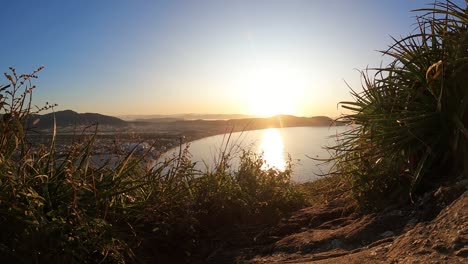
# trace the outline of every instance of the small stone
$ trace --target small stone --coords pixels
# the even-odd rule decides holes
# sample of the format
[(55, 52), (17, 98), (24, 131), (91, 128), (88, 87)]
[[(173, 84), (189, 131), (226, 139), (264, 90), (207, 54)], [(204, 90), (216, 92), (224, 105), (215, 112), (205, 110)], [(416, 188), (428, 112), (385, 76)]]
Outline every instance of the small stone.
[(402, 216), (403, 214), (404, 213), (400, 210), (394, 210), (390, 212), (389, 211), (388, 215), (393, 216)]
[(385, 232), (380, 234), (380, 236), (385, 238), (395, 236), (394, 232), (392, 231), (387, 231)]
[(343, 246), (342, 240), (341, 242), (339, 239), (333, 239), (331, 242), (331, 247), (334, 249), (338, 248), (342, 248)]
[(465, 189), (468, 189), (468, 179), (464, 179), (466, 180), (462, 180), (457, 183), (457, 185), (460, 185), (465, 187)]
[(411, 219), (406, 223), (409, 225), (414, 225), (418, 223), (418, 219), (417, 218), (413, 218)]

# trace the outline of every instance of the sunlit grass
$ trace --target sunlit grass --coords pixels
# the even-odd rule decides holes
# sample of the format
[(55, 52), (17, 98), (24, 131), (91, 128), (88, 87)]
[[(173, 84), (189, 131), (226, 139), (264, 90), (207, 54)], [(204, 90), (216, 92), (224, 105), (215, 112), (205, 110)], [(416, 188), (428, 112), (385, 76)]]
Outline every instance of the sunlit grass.
[(292, 183), (290, 166), (283, 171), (272, 169), (265, 170), (262, 157), (249, 152), (243, 152), (238, 169), (230, 170), (229, 159), (230, 152), (224, 148), (215, 171), (196, 171), (185, 148), (180, 153), (149, 168), (144, 165), (145, 155), (137, 155), (135, 149), (121, 158), (111, 166), (94, 167), (91, 160), (97, 132), (70, 145), (64, 153), (57, 153), (55, 142), (55, 128), (50, 145), (33, 148), (26, 136), (27, 127), (32, 124), (31, 98), (34, 87), (30, 80), (36, 78), (37, 71), (30, 75), (17, 76), (13, 68), (11, 74), (6, 76), (10, 84), (0, 87), (0, 199), (0, 225), (5, 228), (0, 236), (0, 260), (5, 262), (48, 263), (143, 262), (160, 255), (171, 255), (175, 259), (188, 260), (198, 248), (200, 232), (232, 225), (248, 225), (260, 222), (273, 223), (289, 212), (306, 204)]

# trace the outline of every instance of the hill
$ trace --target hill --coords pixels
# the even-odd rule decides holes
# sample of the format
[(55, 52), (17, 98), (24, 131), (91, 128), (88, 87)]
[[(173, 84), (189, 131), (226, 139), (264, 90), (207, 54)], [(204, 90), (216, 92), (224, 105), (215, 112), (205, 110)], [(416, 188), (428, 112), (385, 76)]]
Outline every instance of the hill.
[[(222, 120), (218, 119), (214, 120), (199, 119), (187, 120), (167, 118), (163, 118), (139, 120), (130, 123), (143, 125), (158, 124), (162, 126), (173, 127), (184, 127), (188, 128), (205, 127), (233, 127), (237, 129), (244, 129), (248, 130), (269, 128), (274, 127), (284, 127), (307, 126), (329, 126), (334, 124), (334, 120), (326, 116), (304, 117), (298, 117), (290, 115), (278, 115), (273, 117), (263, 118), (245, 118)], [(340, 122), (334, 125), (344, 125)]]
[(188, 114), (181, 114), (161, 115), (163, 114), (155, 115), (127, 115), (117, 116), (120, 118), (127, 121), (138, 121), (157, 122), (171, 120), (171, 121), (180, 120), (197, 120), (201, 119), (206, 120), (224, 120), (235, 119), (252, 118), (252, 116), (240, 114), (198, 114), (190, 113)]
[(119, 132), (160, 133), (175, 135), (183, 135), (193, 139), (218, 134), (222, 134), (230, 131), (234, 132), (270, 128), (290, 127), (313, 126), (318, 126), (343, 125), (343, 123), (335, 123), (331, 118), (323, 116), (311, 117), (299, 117), (287, 115), (282, 115), (266, 118), (247, 118), (231, 119), (227, 120), (223, 119), (182, 119), (170, 117), (155, 118), (131, 121), (125, 121), (119, 118), (95, 113), (80, 113), (70, 110), (67, 110), (43, 115), (34, 115), (30, 120), (29, 126), (38, 130), (49, 130), (53, 128), (54, 116), (55, 116), (59, 133), (65, 133), (73, 131), (75, 127), (80, 127), (98, 124), (100, 132), (106, 131)]
[(270, 128), (293, 127), (319, 126), (342, 125), (345, 123), (335, 123), (331, 118), (323, 116), (311, 117), (300, 117), (285, 115), (280, 115), (268, 118), (250, 118), (223, 120), (206, 120), (202, 119), (196, 120), (181, 120), (159, 119), (161, 120), (154, 119), (149, 122), (147, 121), (137, 121), (129, 122), (130, 126), (130, 130), (142, 132), (163, 132), (169, 134), (174, 134), (183, 135), (192, 139), (219, 134), (223, 134), (229, 132), (236, 132), (261, 129)]
[(95, 124), (99, 124), (100, 126), (104, 126), (123, 127), (127, 125), (127, 122), (115, 117), (109, 116), (104, 115), (96, 113), (78, 113), (74, 111), (70, 110), (66, 110), (60, 111), (54, 113), (50, 113), (42, 115), (34, 115), (30, 120), (31, 123), (30, 126), (40, 129), (48, 129), (53, 127), (54, 119), (55, 115), (57, 127), (80, 126), (85, 126)]
[[(306, 117), (298, 117), (290, 115), (278, 115), (273, 117), (265, 118), (254, 118), (234, 120), (228, 120), (232, 123), (238, 125), (245, 125), (252, 129), (258, 129), (274, 127), (276, 128), (283, 127), (289, 127), (312, 126), (329, 126), (334, 124), (332, 119), (328, 117), (324, 116)], [(342, 125), (342, 123), (338, 123), (340, 124), (335, 125)]]

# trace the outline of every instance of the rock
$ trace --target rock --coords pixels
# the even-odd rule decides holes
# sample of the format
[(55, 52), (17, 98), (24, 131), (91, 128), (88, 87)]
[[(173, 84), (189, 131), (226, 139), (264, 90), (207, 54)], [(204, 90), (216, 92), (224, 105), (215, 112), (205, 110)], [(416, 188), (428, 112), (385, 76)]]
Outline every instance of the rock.
[(337, 239), (333, 239), (330, 244), (332, 245), (330, 246), (334, 249), (338, 248), (342, 248), (343, 246), (343, 244), (341, 240)]
[(385, 238), (395, 236), (394, 232), (392, 231), (387, 231), (385, 232), (380, 234), (381, 237)]
[(397, 216), (403, 216), (403, 214), (402, 210), (394, 210), (390, 212), (389, 211), (388, 215)]
[(456, 183), (456, 185), (458, 185), (462, 186), (466, 189), (468, 189), (468, 179), (463, 179), (465, 180), (462, 180)]
[(412, 218), (406, 223), (409, 225), (414, 225), (418, 223), (418, 219), (416, 218)]

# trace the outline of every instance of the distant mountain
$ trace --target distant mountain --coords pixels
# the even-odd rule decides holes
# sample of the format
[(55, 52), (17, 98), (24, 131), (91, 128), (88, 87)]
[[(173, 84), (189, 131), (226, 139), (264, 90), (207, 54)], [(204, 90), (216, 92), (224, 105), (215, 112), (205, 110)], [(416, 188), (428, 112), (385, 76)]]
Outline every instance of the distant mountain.
[(54, 116), (55, 115), (57, 127), (79, 126), (83, 126), (88, 125), (97, 124), (101, 126), (105, 126), (122, 127), (127, 125), (127, 122), (119, 118), (95, 113), (78, 113), (74, 111), (70, 110), (63, 110), (65, 111), (60, 111), (43, 115), (34, 115), (30, 120), (30, 126), (36, 128), (40, 129), (44, 129), (53, 128)]
[(252, 118), (252, 116), (240, 114), (198, 114), (190, 113), (188, 114), (182, 114), (160, 115), (123, 115), (118, 117), (122, 119), (128, 121), (137, 121), (156, 122), (166, 121), (189, 120), (224, 120), (235, 119)]
[[(319, 126), (342, 125), (344, 123), (336, 123), (330, 118), (325, 116), (307, 117), (298, 117), (290, 115), (280, 115), (267, 118), (241, 118), (246, 115), (204, 115), (192, 114), (182, 115), (184, 118), (173, 116), (161, 116), (158, 118), (142, 119), (131, 121), (125, 121), (119, 118), (95, 113), (78, 113), (71, 110), (67, 110), (43, 115), (36, 115), (31, 118), (29, 126), (35, 129), (52, 129), (55, 115), (57, 126), (62, 132), (70, 129), (94, 124), (98, 124), (100, 128), (112, 131), (122, 131), (126, 130), (130, 131), (147, 132), (155, 133), (156, 132), (174, 133), (187, 132), (194, 132), (217, 134), (222, 133), (227, 129), (231, 129), (235, 131), (249, 130), (269, 128), (311, 126)], [(232, 117), (229, 119), (225, 118)]]
[[(234, 119), (223, 121), (204, 121), (205, 122), (216, 122), (240, 129), (249, 129), (247, 130), (255, 129), (272, 128), (289, 127), (312, 126), (321, 126), (340, 125), (344, 125), (341, 123), (334, 123), (333, 119), (325, 116), (305, 117), (298, 117), (290, 115), (278, 115), (273, 117), (265, 118), (254, 118)], [(200, 123), (203, 121), (197, 121), (191, 121), (193, 123), (197, 122)], [(190, 121), (184, 121), (185, 123), (189, 123)], [(182, 123), (180, 121), (176, 123)]]
[(218, 120), (183, 120), (171, 121), (133, 122), (129, 122), (136, 130), (143, 131), (164, 131), (170, 133), (177, 133), (181, 132), (186, 133), (193, 133), (202, 135), (211, 134), (220, 134), (232, 131), (233, 132), (270, 128), (293, 127), (324, 126), (339, 125), (346, 125), (341, 122), (334, 122), (334, 120), (328, 117), (323, 116), (309, 117), (299, 117), (287, 115), (279, 115), (268, 118), (248, 118), (240, 119)]

